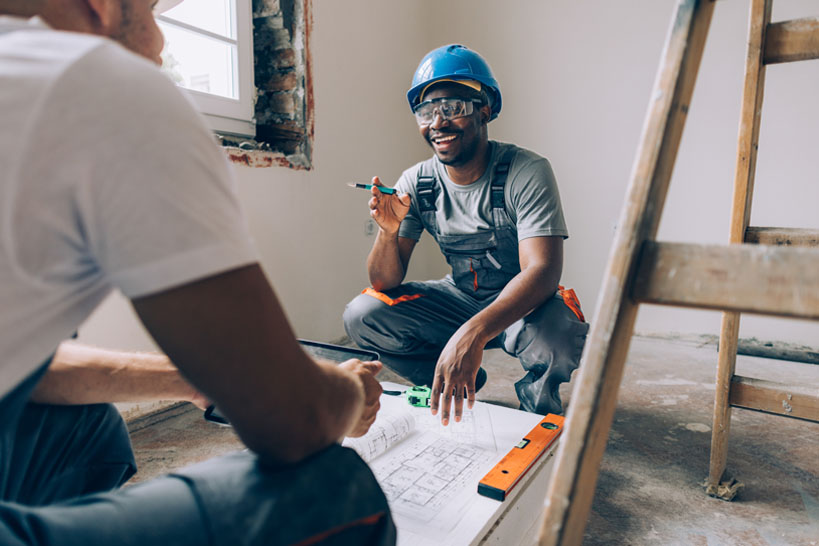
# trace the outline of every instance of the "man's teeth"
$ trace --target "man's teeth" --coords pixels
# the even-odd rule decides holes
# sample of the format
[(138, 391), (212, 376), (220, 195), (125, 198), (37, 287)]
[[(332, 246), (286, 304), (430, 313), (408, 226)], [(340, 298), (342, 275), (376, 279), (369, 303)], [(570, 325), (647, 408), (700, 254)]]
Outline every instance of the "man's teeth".
[(449, 136), (441, 137), (437, 137), (433, 139), (436, 143), (439, 143), (448, 142), (455, 139), (457, 135), (451, 135)]

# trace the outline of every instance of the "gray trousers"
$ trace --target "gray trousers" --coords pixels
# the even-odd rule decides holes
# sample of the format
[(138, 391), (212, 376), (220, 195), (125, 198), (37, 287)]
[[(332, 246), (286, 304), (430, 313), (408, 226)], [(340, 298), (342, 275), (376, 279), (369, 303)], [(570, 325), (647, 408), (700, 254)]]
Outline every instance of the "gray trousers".
[[(406, 283), (384, 292), (387, 302), (367, 294), (360, 294), (347, 305), (343, 316), (346, 332), (360, 347), (378, 352), (385, 365), (414, 384), (431, 386), (437, 360), (444, 346), (461, 325), (494, 301), (495, 296), (479, 300), (460, 290), (447, 277), (439, 280)], [(562, 414), (563, 410), (558, 388), (561, 383), (569, 381), (572, 371), (578, 367), (588, 328), (564, 302), (561, 296), (555, 295), (524, 318), (515, 322), (488, 344), (486, 348), (502, 348), (506, 353), (519, 359), (525, 373), (514, 385), (522, 409), (530, 412)]]
[(276, 545), (281, 544), (395, 544), (395, 530), (384, 496), (366, 464), (352, 451), (335, 445), (295, 465), (269, 467), (247, 451), (213, 459), (151, 481), (117, 490), (136, 470), (127, 430), (118, 412), (112, 405), (72, 406), (50, 406), (26, 402), (45, 367), (0, 401), (3, 422), (0, 433), (0, 543), (4, 546), (29, 545), (70, 546)]

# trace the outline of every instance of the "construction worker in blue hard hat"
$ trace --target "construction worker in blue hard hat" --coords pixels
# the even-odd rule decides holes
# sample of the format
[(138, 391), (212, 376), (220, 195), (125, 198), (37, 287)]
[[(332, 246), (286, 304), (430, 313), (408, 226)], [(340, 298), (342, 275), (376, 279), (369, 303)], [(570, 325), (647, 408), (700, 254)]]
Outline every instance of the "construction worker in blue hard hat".
[[(358, 345), (379, 352), (383, 363), (415, 384), (432, 386), (431, 409), (447, 424), (454, 401), (454, 420), (461, 419), (465, 396), (470, 407), (487, 376), (481, 365), (484, 348), (499, 347), (519, 359), (525, 374), (514, 386), (522, 409), (533, 412), (561, 414), (563, 410), (558, 388), (578, 365), (588, 327), (573, 291), (560, 288), (564, 240), (568, 237), (556, 181), (549, 162), (538, 154), (511, 144), (488, 140), (488, 124), (501, 112), (501, 90), (488, 64), (479, 54), (462, 45), (452, 44), (430, 51), (418, 65), (407, 97), (421, 134), (433, 150), (434, 156), (405, 170), (391, 195), (372, 187), (369, 208), (379, 228), (367, 265), (371, 286), (347, 305), (344, 315), (346, 331)], [(434, 238), (451, 267), (451, 274), (440, 280), (402, 283), (415, 245), (425, 229)], [(373, 178), (373, 186), (382, 186), (378, 177)]]

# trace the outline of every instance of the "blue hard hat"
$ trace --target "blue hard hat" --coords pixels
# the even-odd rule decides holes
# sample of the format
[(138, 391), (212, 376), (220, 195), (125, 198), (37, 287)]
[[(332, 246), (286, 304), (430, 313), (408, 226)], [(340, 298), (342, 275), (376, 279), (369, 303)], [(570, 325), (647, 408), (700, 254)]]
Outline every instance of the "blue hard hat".
[(480, 82), (490, 96), (491, 100), (491, 112), (490, 121), (499, 115), (502, 105), (500, 89), (487, 62), (477, 53), (462, 45), (456, 44), (450, 44), (433, 50), (424, 57), (415, 72), (413, 78), (411, 87), (407, 93), (407, 98), (412, 109), (418, 104), (422, 92), (431, 84), (441, 80), (474, 80)]

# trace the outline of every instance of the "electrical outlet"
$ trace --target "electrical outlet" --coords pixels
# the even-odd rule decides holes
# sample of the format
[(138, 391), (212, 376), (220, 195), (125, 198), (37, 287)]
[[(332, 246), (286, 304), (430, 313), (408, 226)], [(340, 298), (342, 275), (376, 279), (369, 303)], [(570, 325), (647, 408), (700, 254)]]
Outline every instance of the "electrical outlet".
[(377, 227), (375, 222), (371, 217), (365, 223), (364, 230), (365, 236), (371, 236), (375, 234)]

